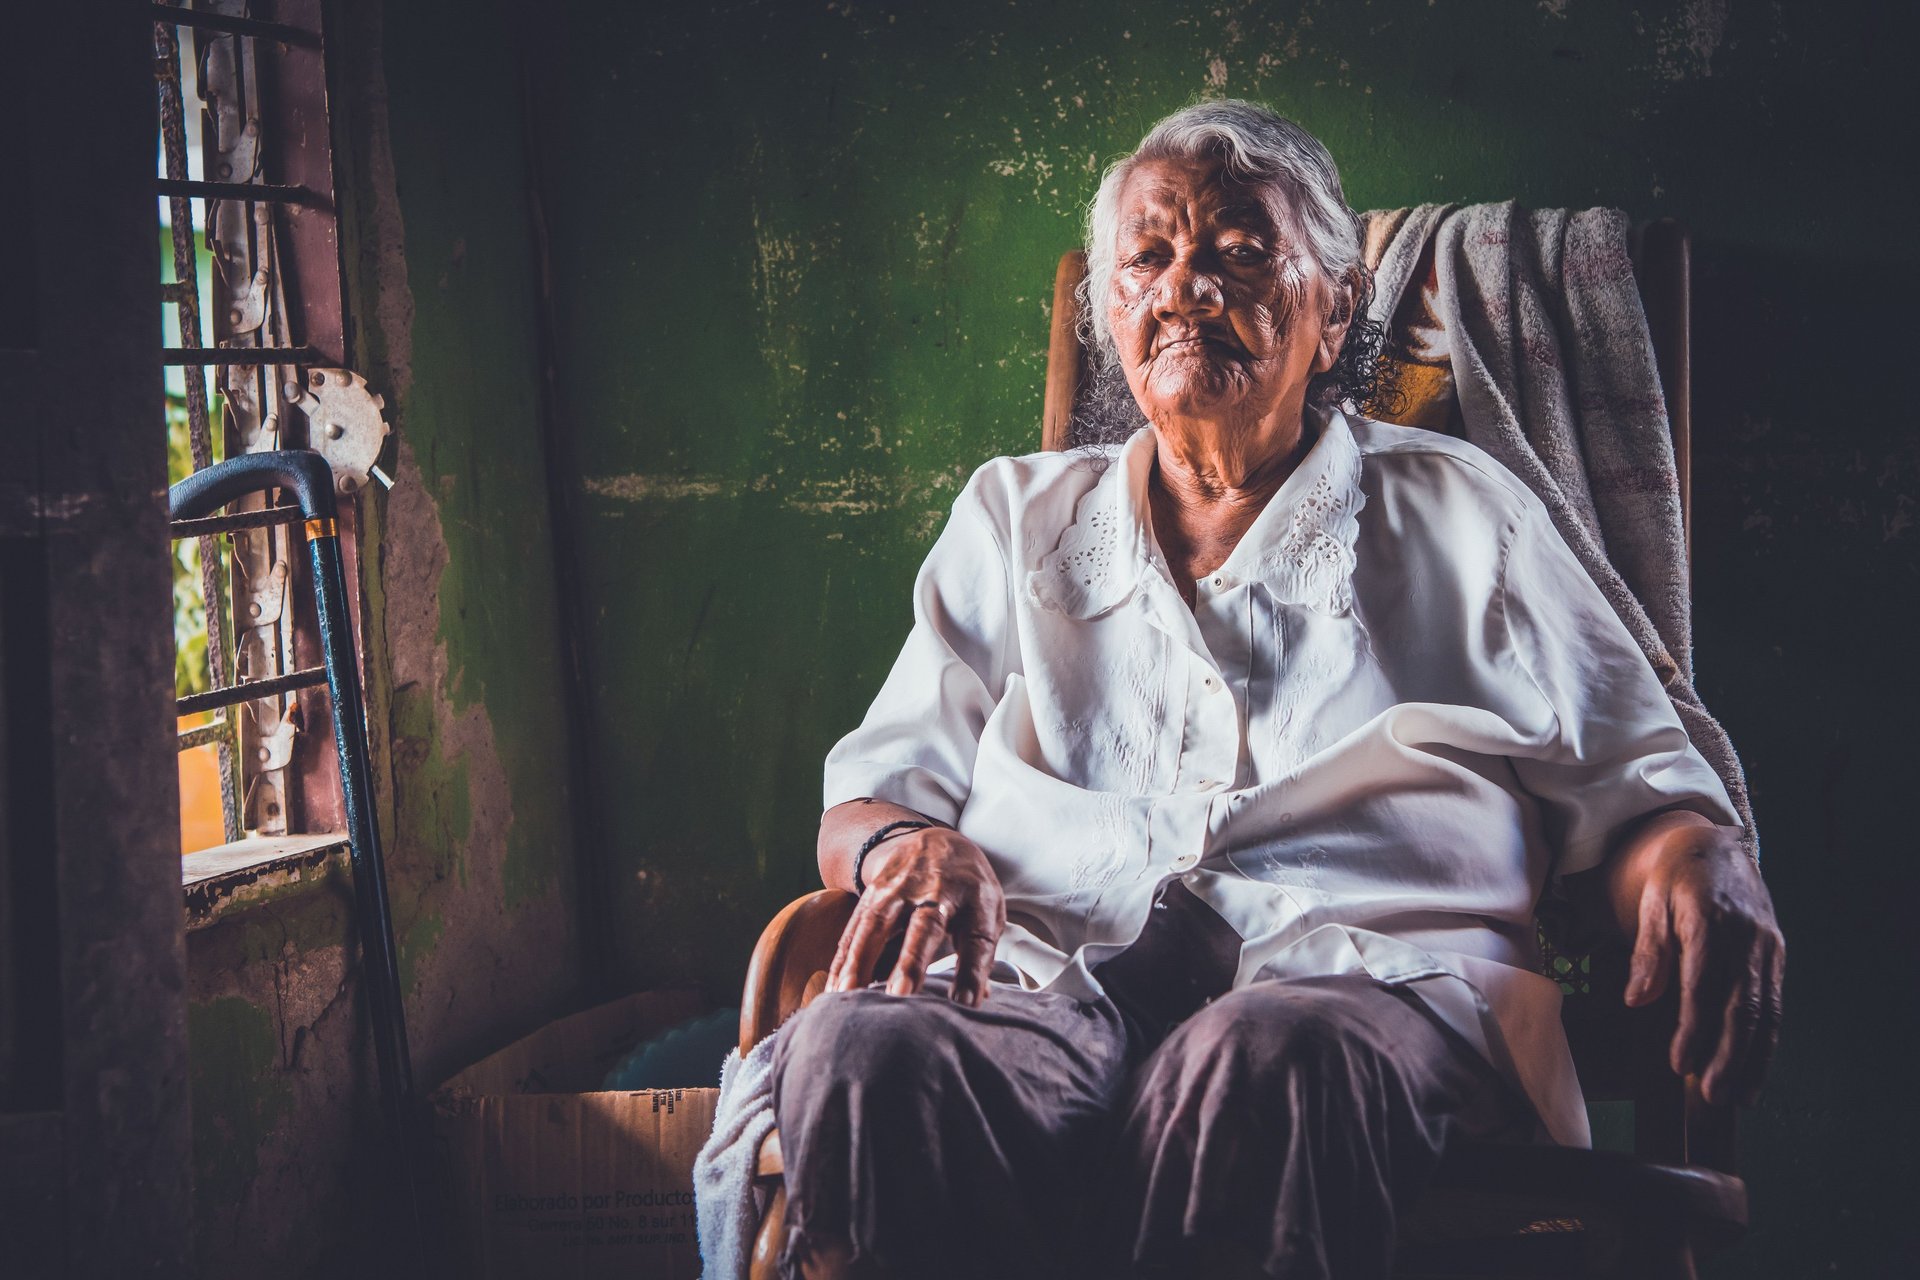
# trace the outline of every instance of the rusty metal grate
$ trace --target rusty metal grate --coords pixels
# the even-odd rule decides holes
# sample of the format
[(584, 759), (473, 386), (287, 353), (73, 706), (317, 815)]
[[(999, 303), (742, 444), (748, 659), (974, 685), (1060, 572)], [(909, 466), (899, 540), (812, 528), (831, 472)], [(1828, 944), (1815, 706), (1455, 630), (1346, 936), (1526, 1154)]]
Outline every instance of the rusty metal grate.
[[(178, 345), (161, 349), (185, 424), (187, 465), (195, 473), (226, 457), (306, 446), (320, 449), (339, 468), (341, 420), (359, 429), (364, 465), (341, 470), (342, 494), (364, 485), (385, 428), (374, 396), (344, 368), (344, 309), (339, 271), (320, 0), (183, 0), (182, 5), (150, 4), (162, 159), (154, 190), (164, 204), (173, 279), (162, 283), (161, 300), (178, 322)], [(194, 547), (206, 639), (205, 666), (175, 700), (182, 717), (211, 713), (211, 721), (180, 732), (180, 752), (211, 746), (217, 753), (223, 840), (341, 829), (343, 816), (315, 621), (292, 608), (306, 594), (299, 512), (264, 492), (238, 499), (225, 513), (175, 523), (173, 537)], [(368, 449), (364, 405), (339, 405), (314, 389), (336, 387), (371, 404), (376, 444)], [(353, 514), (343, 509), (343, 551), (353, 565)]]
[[(203, 344), (199, 306), (198, 247), (189, 195), (179, 188), (189, 185), (185, 106), (180, 67), (180, 46), (175, 28), (167, 22), (155, 22), (153, 32), (162, 149), (169, 197), (169, 220), (174, 280), (162, 290), (163, 301), (174, 306), (182, 345), (178, 363), (184, 367), (184, 395), (190, 456), (194, 470), (203, 470), (215, 461), (204, 366), (193, 355)], [(209, 680), (216, 692), (233, 683), (229, 630), (222, 615), (226, 597), (226, 556), (216, 534), (209, 532), (196, 537)], [(212, 723), (182, 735), (181, 751), (209, 742), (217, 748), (224, 840), (233, 842), (241, 836), (235, 719), (227, 704), (221, 704)]]

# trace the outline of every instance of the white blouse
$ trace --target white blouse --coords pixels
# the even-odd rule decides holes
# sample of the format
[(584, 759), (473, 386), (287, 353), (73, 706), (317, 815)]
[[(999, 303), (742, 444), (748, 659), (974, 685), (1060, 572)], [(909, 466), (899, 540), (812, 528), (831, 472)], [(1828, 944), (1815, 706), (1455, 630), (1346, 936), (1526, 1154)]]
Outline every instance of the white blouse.
[(1691, 746), (1654, 673), (1528, 489), (1485, 453), (1457, 439), (1331, 412), (1319, 416), (1315, 445), (1187, 608), (1152, 533), (1146, 495), (1156, 438), (1145, 426), (1118, 448), (994, 459), (972, 476), (916, 580), (913, 631), (863, 723), (831, 751), (825, 769), (825, 805), (874, 796), (953, 823), (986, 852), (1006, 892), (1009, 923), (997, 951), (1027, 985), (1091, 996), (1100, 990), (1090, 970), (1139, 936), (1159, 884), (1178, 875), (1244, 939), (1235, 987), (1266, 977), (1360, 973), (1411, 988), (1526, 1092), (1557, 1142), (1586, 1145), (1588, 1122), (1559, 1019), (1560, 987), (1540, 973), (1534, 911), (1547, 877), (1596, 866), (1621, 826), (1659, 809), (1686, 807), (1727, 825), (1738, 821), (1717, 776)]

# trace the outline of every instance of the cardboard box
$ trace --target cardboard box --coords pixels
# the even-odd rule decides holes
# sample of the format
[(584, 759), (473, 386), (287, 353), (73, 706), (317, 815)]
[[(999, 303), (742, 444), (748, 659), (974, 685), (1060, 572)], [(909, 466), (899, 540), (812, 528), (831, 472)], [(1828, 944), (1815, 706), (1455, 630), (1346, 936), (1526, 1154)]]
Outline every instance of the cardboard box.
[(453, 1219), (469, 1275), (486, 1280), (696, 1280), (700, 1273), (692, 1189), (692, 1160), (712, 1130), (717, 1087), (606, 1093), (597, 1088), (609, 1068), (638, 1041), (709, 1010), (709, 1003), (693, 992), (637, 994), (557, 1021), (458, 1073), (433, 1095), (436, 1134), (450, 1164)]

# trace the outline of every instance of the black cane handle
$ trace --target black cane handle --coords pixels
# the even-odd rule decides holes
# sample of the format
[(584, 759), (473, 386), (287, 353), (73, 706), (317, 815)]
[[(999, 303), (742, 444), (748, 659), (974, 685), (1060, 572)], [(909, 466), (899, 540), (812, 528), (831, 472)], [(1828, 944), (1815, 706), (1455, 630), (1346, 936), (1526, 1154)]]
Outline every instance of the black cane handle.
[(208, 516), (239, 497), (275, 486), (292, 491), (306, 519), (331, 518), (336, 515), (333, 469), (321, 454), (307, 450), (281, 450), (240, 455), (206, 468), (178, 482), (169, 489), (170, 520), (178, 521)]

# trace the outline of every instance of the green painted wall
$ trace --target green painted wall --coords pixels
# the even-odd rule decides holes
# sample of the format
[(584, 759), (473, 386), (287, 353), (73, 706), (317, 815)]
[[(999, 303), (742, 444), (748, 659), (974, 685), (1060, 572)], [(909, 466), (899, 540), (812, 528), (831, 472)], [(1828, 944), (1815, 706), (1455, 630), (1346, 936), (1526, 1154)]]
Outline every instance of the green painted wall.
[(1758, 1228), (1718, 1276), (1881, 1275), (1915, 1237), (1901, 1199), (1913, 1176), (1914, 1115), (1865, 1047), (1915, 1040), (1903, 939), (1916, 883), (1900, 750), (1887, 727), (1911, 718), (1918, 452), (1906, 415), (1915, 243), (1906, 232), (1914, 139), (1910, 10), (1872, 4), (1410, 0), (1393, 3), (760, 3), (559, 6), (521, 37), (536, 75), (534, 135), (551, 230), (563, 450), (574, 472), (563, 523), (596, 711), (584, 741), (618, 975), (632, 986), (689, 976), (731, 989), (760, 923), (785, 899), (812, 886), (819, 759), (864, 708), (906, 630), (909, 579), (962, 479), (986, 456), (1036, 446), (1051, 273), (1101, 164), (1166, 111), (1208, 91), (1262, 97), (1319, 132), (1341, 162), (1356, 206), (1515, 197), (1534, 205), (1610, 204), (1696, 229), (1697, 594), (1700, 683), (1746, 752), (1793, 960), (1790, 1026), (1774, 1090), (1744, 1132)]

